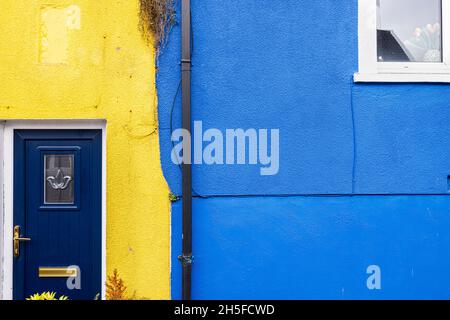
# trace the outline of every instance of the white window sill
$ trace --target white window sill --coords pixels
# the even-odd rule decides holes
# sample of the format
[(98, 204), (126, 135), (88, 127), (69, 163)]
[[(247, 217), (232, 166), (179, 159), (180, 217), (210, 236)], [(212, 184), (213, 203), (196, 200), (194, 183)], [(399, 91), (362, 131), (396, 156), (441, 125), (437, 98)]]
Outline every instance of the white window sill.
[(450, 83), (450, 74), (427, 74), (395, 73), (378, 73), (374, 74), (364, 73), (354, 73), (354, 82), (374, 82), (397, 83)]

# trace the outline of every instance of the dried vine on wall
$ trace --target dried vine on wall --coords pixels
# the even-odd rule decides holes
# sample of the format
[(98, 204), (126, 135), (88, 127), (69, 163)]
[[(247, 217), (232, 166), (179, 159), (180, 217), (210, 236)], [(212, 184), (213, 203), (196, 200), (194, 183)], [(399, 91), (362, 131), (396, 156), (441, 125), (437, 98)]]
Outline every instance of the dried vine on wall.
[(156, 49), (156, 56), (158, 57), (168, 40), (168, 35), (176, 22), (175, 1), (177, 0), (140, 0), (140, 28), (144, 37), (149, 43), (153, 41), (152, 45), (154, 45)]

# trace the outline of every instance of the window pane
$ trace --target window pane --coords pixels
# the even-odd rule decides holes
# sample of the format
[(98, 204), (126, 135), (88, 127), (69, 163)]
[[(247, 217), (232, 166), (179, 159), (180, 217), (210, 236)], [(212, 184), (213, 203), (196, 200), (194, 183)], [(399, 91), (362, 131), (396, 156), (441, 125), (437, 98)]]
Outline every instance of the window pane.
[(74, 169), (74, 155), (44, 155), (44, 162), (45, 166), (44, 170), (45, 174), (44, 200), (45, 204), (70, 204), (74, 203), (74, 179), (73, 175)]
[(442, 0), (377, 0), (377, 17), (378, 61), (382, 62), (442, 62), (442, 56), (441, 52), (442, 44), (441, 30), (442, 20)]

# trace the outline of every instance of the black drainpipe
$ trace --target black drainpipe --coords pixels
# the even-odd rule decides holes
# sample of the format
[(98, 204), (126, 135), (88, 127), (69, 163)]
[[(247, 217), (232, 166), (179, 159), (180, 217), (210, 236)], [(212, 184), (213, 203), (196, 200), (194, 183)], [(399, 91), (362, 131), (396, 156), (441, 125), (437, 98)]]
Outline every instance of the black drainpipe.
[[(182, 255), (180, 258), (182, 265), (182, 300), (191, 300), (191, 271), (193, 259), (192, 252), (192, 173), (190, 160), (188, 164), (183, 162), (182, 167), (183, 220), (182, 235)], [(182, 128), (191, 133), (191, 31), (190, 0), (182, 0), (182, 44), (181, 63), (182, 93)], [(188, 155), (191, 159), (191, 146), (186, 144), (188, 142), (183, 140), (183, 152), (189, 152)], [(182, 157), (186, 159), (189, 157)]]

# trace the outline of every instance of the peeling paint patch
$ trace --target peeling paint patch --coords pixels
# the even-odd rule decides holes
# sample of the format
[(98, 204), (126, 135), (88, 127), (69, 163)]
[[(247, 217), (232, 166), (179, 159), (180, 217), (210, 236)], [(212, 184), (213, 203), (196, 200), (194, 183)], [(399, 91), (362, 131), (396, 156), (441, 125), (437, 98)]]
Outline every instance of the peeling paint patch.
[(67, 63), (69, 50), (70, 30), (81, 30), (81, 10), (79, 6), (75, 5), (70, 5), (72, 6), (61, 8), (62, 7), (48, 6), (42, 7), (41, 12), (41, 27), (39, 49), (40, 47), (39, 62), (43, 64), (62, 64)]

